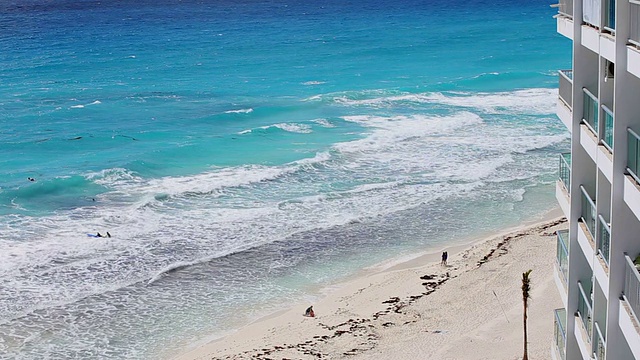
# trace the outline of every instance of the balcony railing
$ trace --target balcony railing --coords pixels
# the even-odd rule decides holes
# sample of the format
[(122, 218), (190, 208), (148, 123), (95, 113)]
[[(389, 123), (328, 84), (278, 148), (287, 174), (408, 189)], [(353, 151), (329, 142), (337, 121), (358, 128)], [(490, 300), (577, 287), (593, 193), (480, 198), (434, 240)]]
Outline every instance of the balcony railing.
[(629, 256), (625, 255), (626, 265), (626, 271), (624, 292), (623, 297), (627, 302), (631, 308), (636, 321), (638, 323), (638, 317), (640, 314), (640, 274), (638, 270), (632, 260)]
[(566, 310), (563, 308), (554, 310), (555, 319), (554, 317), (554, 338), (556, 346), (560, 355), (561, 360), (565, 360), (566, 358), (565, 352), (566, 336)]
[(596, 27), (599, 28), (600, 26), (601, 2), (601, 0), (582, 0), (583, 8), (583, 22)]
[(583, 289), (581, 282), (578, 282), (579, 293), (578, 308), (578, 314), (583, 323), (590, 340), (592, 333), (592, 309), (590, 301)]
[(596, 134), (598, 134), (598, 115), (599, 111), (598, 100), (596, 96), (591, 93), (587, 88), (583, 88), (584, 97), (583, 106), (583, 119), (590, 127), (592, 131)]
[(572, 81), (572, 70), (559, 70), (559, 98), (572, 110), (572, 90), (573, 86)]
[(566, 284), (568, 277), (568, 250), (567, 243), (569, 232), (568, 230), (560, 230), (556, 232), (557, 234), (557, 251), (556, 258), (558, 266)]
[(595, 322), (596, 335), (595, 339), (594, 356), (596, 360), (604, 360), (605, 358), (605, 349), (606, 343), (599, 326), (598, 322)]
[(559, 0), (559, 4), (558, 9), (559, 14), (566, 16), (570, 18), (573, 18), (573, 0)]
[(604, 132), (603, 145), (611, 152), (613, 152), (614, 144), (613, 139), (613, 135), (614, 119), (613, 112), (606, 106), (602, 104), (602, 108), (604, 111)]
[(598, 253), (603, 259), (608, 266), (609, 264), (609, 260), (610, 238), (610, 227), (608, 223), (604, 219), (601, 215), (598, 216), (599, 222)]
[(608, 31), (614, 34), (615, 32), (615, 6), (616, 0), (605, 0), (605, 19), (604, 28)]
[(628, 129), (628, 149), (627, 166), (627, 170), (632, 177), (636, 180), (636, 182), (640, 183), (639, 171), (640, 169), (640, 136), (630, 129)]
[(640, 46), (640, 2), (634, 0), (630, 0), (630, 5), (629, 9), (630, 17), (630, 28), (629, 41), (637, 46)]
[(559, 166), (558, 175), (560, 180), (561, 180), (567, 191), (570, 195), (571, 168), (571, 153), (564, 153), (559, 155)]
[(581, 220), (584, 222), (592, 238), (595, 239), (596, 213), (596, 206), (594, 201), (583, 186), (580, 187), (582, 194)]

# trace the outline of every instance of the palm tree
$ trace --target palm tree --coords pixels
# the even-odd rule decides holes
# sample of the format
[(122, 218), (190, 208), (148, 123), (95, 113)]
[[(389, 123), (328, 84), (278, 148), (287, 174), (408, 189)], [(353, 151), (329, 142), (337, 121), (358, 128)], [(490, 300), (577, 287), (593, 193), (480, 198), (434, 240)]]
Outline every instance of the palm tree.
[(530, 269), (522, 274), (522, 288), (521, 286), (522, 291), (524, 310), (523, 314), (524, 336), (524, 351), (523, 360), (528, 360), (527, 339), (527, 315), (528, 301), (530, 298), (530, 273), (533, 271)]

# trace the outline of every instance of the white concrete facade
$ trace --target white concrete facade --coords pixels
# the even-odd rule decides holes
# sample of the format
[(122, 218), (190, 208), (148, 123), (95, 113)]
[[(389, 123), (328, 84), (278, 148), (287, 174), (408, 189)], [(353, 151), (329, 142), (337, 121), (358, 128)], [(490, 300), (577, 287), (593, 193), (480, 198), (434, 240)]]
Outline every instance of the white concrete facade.
[(556, 263), (554, 278), (565, 307), (566, 337), (563, 342), (554, 341), (550, 350), (554, 359), (564, 354), (564, 360), (590, 359), (605, 360), (640, 360), (640, 264), (640, 239), (640, 33), (640, 32), (640, 0), (558, 0), (557, 32), (567, 38), (567, 44), (572, 50), (572, 69), (560, 71), (557, 115), (571, 133), (570, 172), (560, 166), (556, 197), (570, 224), (563, 255), (557, 254), (559, 262), (562, 255), (568, 270), (565, 279)]

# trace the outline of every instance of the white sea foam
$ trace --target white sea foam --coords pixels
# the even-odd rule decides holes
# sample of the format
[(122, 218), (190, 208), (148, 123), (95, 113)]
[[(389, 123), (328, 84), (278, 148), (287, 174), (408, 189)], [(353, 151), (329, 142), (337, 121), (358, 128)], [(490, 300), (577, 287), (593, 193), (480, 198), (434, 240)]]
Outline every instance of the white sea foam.
[(332, 156), (327, 152), (321, 152), (310, 158), (301, 159), (282, 166), (269, 166), (251, 165), (217, 169), (196, 175), (175, 177), (165, 177), (157, 179), (145, 180), (124, 169), (116, 168), (88, 174), (87, 178), (97, 183), (117, 191), (126, 192), (129, 196), (142, 198), (143, 204), (161, 195), (159, 199), (165, 199), (174, 196), (206, 195), (210, 197), (216, 197), (222, 195), (225, 189), (241, 187), (276, 179), (302, 168), (328, 161)]
[(440, 93), (425, 94), (421, 101), (433, 102), (452, 106), (474, 108), (485, 112), (494, 113), (504, 113), (515, 112), (523, 114), (553, 114), (555, 111), (555, 102), (553, 101), (557, 96), (557, 89), (537, 88), (539, 89), (529, 89), (498, 93), (458, 93), (453, 96)]
[[(285, 243), (292, 236), (380, 219), (387, 215), (422, 206), (436, 211), (443, 202), (461, 201), (470, 195), (480, 198), (505, 200), (504, 209), (523, 198), (525, 185), (509, 184), (539, 176), (541, 161), (532, 150), (543, 149), (566, 140), (566, 135), (548, 131), (548, 119), (540, 119), (541, 125), (516, 126), (512, 123), (499, 124), (484, 118), (488, 111), (479, 105), (483, 97), (489, 99), (490, 108), (509, 113), (532, 113), (532, 107), (518, 107), (524, 96), (519, 92), (504, 93), (505, 99), (496, 99), (484, 94), (372, 94), (383, 101), (419, 103), (436, 100), (442, 104), (466, 98), (469, 106), (451, 105), (459, 111), (447, 116), (430, 115), (427, 111), (417, 111), (412, 115), (372, 115), (365, 111), (357, 115), (343, 117), (350, 129), (361, 129), (361, 138), (336, 144), (313, 157), (277, 166), (252, 165), (210, 169), (202, 174), (146, 179), (126, 169), (116, 168), (85, 174), (87, 179), (105, 187), (107, 192), (99, 195), (95, 204), (35, 220), (20, 215), (0, 225), (0, 285), (18, 306), (0, 305), (2, 316), (24, 315), (36, 307), (71, 303), (95, 294), (106, 297), (110, 291), (134, 284), (152, 284), (143, 290), (163, 289), (175, 271), (177, 276), (192, 266), (273, 242)], [(308, 124), (280, 123), (261, 128), (299, 132), (312, 129)], [(88, 238), (85, 233), (109, 230), (114, 237), (108, 239)], [(313, 123), (326, 126), (322, 119), (314, 119)]]
[(304, 82), (301, 84), (309, 86), (310, 85), (318, 85), (326, 83), (327, 82), (321, 81), (306, 81), (308, 82)]
[(305, 134), (313, 132), (312, 131), (311, 126), (310, 126), (306, 124), (292, 123), (278, 123), (280, 124), (275, 124), (268, 127), (273, 127), (278, 128), (285, 131), (295, 133), (301, 133)]
[(397, 106), (398, 103), (419, 104), (439, 104), (463, 108), (476, 109), (488, 113), (553, 114), (555, 110), (555, 104), (554, 100), (557, 96), (557, 89), (537, 88), (507, 92), (491, 93), (480, 93), (458, 92), (443, 93), (439, 92), (410, 94), (411, 93), (395, 94), (388, 92), (375, 97), (376, 92), (369, 92), (355, 97), (348, 94), (336, 94), (318, 95), (307, 100), (316, 100), (328, 98), (338, 104), (346, 106), (389, 107)]
[(316, 95), (309, 97), (302, 100), (302, 101), (308, 102), (306, 101), (317, 101), (322, 100), (322, 95)]
[(76, 109), (83, 108), (87, 106), (89, 106), (101, 104), (102, 103), (98, 100), (95, 101), (87, 104), (82, 104), (74, 105), (70, 106), (70, 109)]
[[(276, 128), (284, 131), (294, 133), (307, 134), (312, 132), (312, 128), (309, 124), (293, 123), (279, 123), (275, 124), (258, 127), (257, 129), (265, 130), (272, 129)], [(240, 135), (252, 133), (256, 129), (246, 129), (236, 133)]]
[(333, 128), (336, 126), (330, 122), (326, 119), (322, 118), (320, 118), (318, 119), (311, 120), (311, 121), (320, 125), (323, 127), (328, 128)]
[[(276, 128), (285, 131), (295, 133), (312, 133), (311, 126), (306, 124), (290, 123), (279, 123), (277, 124), (262, 126), (258, 129), (268, 130), (266, 129)], [(243, 131), (247, 133), (247, 130)]]
[(311, 165), (325, 162), (330, 160), (332, 155), (328, 152), (318, 152), (314, 157), (297, 160), (291, 163), (292, 164), (302, 165), (306, 166), (307, 165)]
[(85, 175), (86, 179), (93, 181), (97, 184), (104, 186), (115, 188), (122, 186), (128, 186), (132, 184), (139, 184), (145, 182), (142, 178), (133, 172), (123, 168), (109, 168), (111, 169), (106, 169), (96, 172), (90, 172)]
[[(407, 146), (422, 146), (421, 142), (414, 140), (420, 138), (427, 139), (450, 133), (455, 130), (460, 128), (478, 126), (482, 124), (482, 120), (478, 115), (468, 112), (461, 112), (452, 116), (446, 117), (418, 115), (408, 116), (381, 117), (377, 116), (345, 116), (344, 120), (357, 123), (363, 126), (375, 128), (371, 135), (363, 139), (338, 144), (334, 147), (341, 152), (368, 152), (389, 148)], [(387, 155), (399, 154), (399, 152), (387, 151)], [(419, 151), (415, 154), (423, 153)], [(415, 141), (406, 141), (411, 139)]]
[(230, 110), (224, 112), (226, 113), (229, 114), (248, 114), (253, 112), (254, 111), (253, 108), (247, 108), (245, 109)]

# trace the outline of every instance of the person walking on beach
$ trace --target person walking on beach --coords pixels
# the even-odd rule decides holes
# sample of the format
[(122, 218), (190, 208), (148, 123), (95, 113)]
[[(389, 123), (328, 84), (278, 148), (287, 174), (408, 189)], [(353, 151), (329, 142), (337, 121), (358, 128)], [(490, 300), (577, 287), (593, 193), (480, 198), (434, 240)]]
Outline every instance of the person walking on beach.
[(313, 310), (313, 306), (310, 306), (310, 307), (306, 309), (304, 316), (309, 317), (315, 317), (314, 311)]
[(442, 254), (442, 258), (441, 265), (446, 266), (447, 266), (447, 263), (448, 255), (447, 251), (444, 251)]

